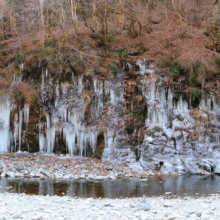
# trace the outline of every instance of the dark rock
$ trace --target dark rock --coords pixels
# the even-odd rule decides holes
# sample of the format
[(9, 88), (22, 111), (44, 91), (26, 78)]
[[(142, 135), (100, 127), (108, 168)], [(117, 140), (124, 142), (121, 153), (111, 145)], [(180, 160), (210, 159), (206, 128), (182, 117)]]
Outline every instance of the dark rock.
[(113, 170), (113, 166), (111, 165), (109, 166), (108, 167), (107, 165), (106, 170)]
[(199, 212), (195, 215), (197, 215), (197, 217), (201, 217), (201, 212)]

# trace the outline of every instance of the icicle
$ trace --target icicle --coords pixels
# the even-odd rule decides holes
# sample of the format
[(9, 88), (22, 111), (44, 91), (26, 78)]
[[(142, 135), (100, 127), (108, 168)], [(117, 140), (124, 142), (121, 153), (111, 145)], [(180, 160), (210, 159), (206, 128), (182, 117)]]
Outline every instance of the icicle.
[(22, 128), (23, 114), (23, 110), (20, 110), (19, 113), (19, 151), (17, 152), (21, 152), (21, 144), (22, 132)]
[(181, 113), (184, 114), (188, 115), (189, 113), (188, 105), (187, 102), (182, 100), (182, 96), (180, 96), (180, 98), (177, 104), (176, 110), (181, 114)]
[(24, 63), (20, 64), (19, 69), (20, 67), (20, 72), (23, 72), (24, 68), (24, 64), (22, 64)]
[(67, 112), (68, 108), (67, 110), (68, 106), (64, 105), (58, 105), (57, 109), (59, 110), (60, 114), (62, 120), (66, 122), (67, 120)]
[(30, 109), (30, 105), (29, 104), (25, 104), (24, 107), (24, 122), (26, 126), (26, 131), (28, 129), (29, 115)]
[(55, 131), (56, 133), (55, 127), (50, 127), (52, 128), (48, 128), (46, 132), (46, 140), (47, 148), (46, 146), (47, 150), (47, 153), (52, 153), (54, 148), (55, 142)]
[(45, 138), (44, 134), (40, 133), (39, 136), (39, 148), (40, 152), (43, 152), (45, 149)]
[(17, 146), (17, 142), (19, 135), (19, 126), (18, 115), (16, 112), (14, 120), (14, 151), (16, 151)]
[(46, 79), (48, 76), (48, 69), (46, 67)]
[(42, 85), (44, 85), (45, 78), (43, 70), (42, 71)]
[(147, 64), (146, 66), (146, 59), (141, 60), (143, 61), (139, 60), (137, 62), (138, 67), (139, 65), (140, 71), (138, 72), (136, 72), (142, 75), (144, 75), (146, 72), (152, 74), (156, 71), (155, 70), (153, 66), (151, 66), (148, 68), (146, 68)]
[(101, 80), (99, 80), (96, 78), (95, 77), (93, 81), (94, 91), (96, 94), (97, 95), (99, 96), (103, 94), (103, 81)]
[(73, 127), (64, 127), (63, 132), (64, 136), (66, 140), (66, 145), (68, 149), (68, 151), (70, 155), (74, 155), (75, 147), (75, 129), (74, 131)]
[(50, 128), (50, 117), (48, 113), (46, 113), (46, 118), (47, 124), (47, 128)]
[(78, 76), (78, 93), (81, 94), (83, 90), (83, 75), (79, 75), (81, 76)]
[(10, 149), (10, 117), (11, 105), (10, 100), (5, 100), (7, 101), (0, 101), (0, 152), (8, 152)]
[(146, 59), (143, 59), (143, 61), (138, 60), (137, 63), (138, 67), (139, 65), (140, 70), (139, 74), (140, 72), (143, 76), (144, 75), (146, 71)]
[(104, 135), (105, 143), (105, 147), (102, 155), (102, 159), (105, 160), (109, 160), (111, 159), (111, 155), (113, 150), (114, 132), (111, 130), (107, 129), (107, 131)]
[(53, 125), (54, 121), (57, 121), (53, 119), (52, 122), (53, 122), (51, 127), (51, 121), (50, 117), (48, 113), (46, 113), (47, 128), (46, 131), (46, 138), (44, 138), (44, 136), (41, 132), (42, 127), (41, 123), (39, 126), (39, 145), (40, 151), (46, 151), (48, 153), (52, 153), (55, 145), (55, 138), (56, 130), (54, 126)]
[(57, 84), (56, 89), (56, 97), (59, 97), (60, 95), (59, 88), (59, 84)]

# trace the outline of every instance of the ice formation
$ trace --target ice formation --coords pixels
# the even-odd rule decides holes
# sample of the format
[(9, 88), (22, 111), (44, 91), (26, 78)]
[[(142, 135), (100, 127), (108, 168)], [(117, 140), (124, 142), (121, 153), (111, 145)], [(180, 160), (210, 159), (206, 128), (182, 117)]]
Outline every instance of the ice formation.
[[(190, 171), (199, 173), (203, 167), (209, 173), (211, 169), (218, 173), (220, 172), (220, 153), (219, 149), (220, 141), (220, 102), (215, 93), (202, 91), (197, 107), (192, 107), (193, 98), (182, 92), (181, 85), (169, 85), (168, 80), (163, 74), (156, 74), (154, 69), (150, 65), (150, 61), (143, 60), (136, 62), (140, 69), (137, 73), (141, 76), (139, 91), (146, 102), (147, 115), (145, 121), (144, 142), (132, 147), (127, 141), (130, 137), (124, 129), (124, 120), (130, 116), (121, 114), (126, 107), (124, 95), (126, 91), (124, 84), (123, 73), (117, 74), (114, 78), (104, 79), (95, 76), (89, 79), (82, 75), (71, 73), (68, 80), (55, 78), (46, 67), (42, 69), (40, 93), (43, 105), (39, 112), (39, 121), (36, 127), (36, 139), (39, 146), (38, 150), (42, 152), (61, 152), (82, 156), (95, 154), (98, 143), (98, 136), (104, 140), (102, 159), (128, 162), (135, 161), (134, 149), (138, 149), (138, 156), (142, 165), (148, 168), (160, 169), (166, 172), (177, 172), (184, 173)], [(26, 103), (14, 109), (9, 98), (0, 101), (0, 151), (17, 151), (28, 150), (30, 143), (26, 143), (26, 137), (31, 117), (30, 105)], [(132, 70), (131, 64), (124, 64), (125, 69)], [(205, 158), (205, 162), (198, 162), (197, 158)], [(14, 83), (19, 83), (22, 79), (15, 78)]]

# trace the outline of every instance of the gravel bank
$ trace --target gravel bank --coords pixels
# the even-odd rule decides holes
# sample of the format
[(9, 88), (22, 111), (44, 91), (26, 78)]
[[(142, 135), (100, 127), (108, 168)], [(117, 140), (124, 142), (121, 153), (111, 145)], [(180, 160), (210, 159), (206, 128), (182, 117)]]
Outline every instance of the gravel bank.
[[(40, 153), (8, 153), (4, 154), (0, 154), (0, 177), (37, 177), (44, 178), (46, 177), (58, 179), (90, 179), (99, 180), (107, 178), (114, 179), (120, 178), (135, 177), (145, 177), (152, 176), (163, 175), (163, 173), (156, 171), (148, 170), (144, 170), (140, 162), (132, 163), (127, 163), (123, 164), (115, 163), (113, 164), (109, 162), (100, 160), (95, 158), (83, 157), (72, 156), (66, 155), (60, 155)], [(172, 173), (172, 175), (177, 175), (177, 173)]]
[(95, 220), (100, 219), (104, 220), (113, 219), (119, 219), (128, 220), (126, 219), (148, 220), (153, 219), (158, 220), (167, 219), (171, 220), (178, 219), (219, 219), (220, 213), (220, 195), (212, 195), (208, 197), (195, 198), (187, 197), (185, 198), (169, 199), (161, 197), (149, 198), (114, 199), (94, 199), (90, 198), (86, 199), (81, 199), (67, 197), (49, 196), (31, 196), (24, 194), (13, 194), (5, 193), (0, 195), (0, 219), (25, 219), (29, 220), (34, 219), (65, 219), (84, 220), (93, 219)]

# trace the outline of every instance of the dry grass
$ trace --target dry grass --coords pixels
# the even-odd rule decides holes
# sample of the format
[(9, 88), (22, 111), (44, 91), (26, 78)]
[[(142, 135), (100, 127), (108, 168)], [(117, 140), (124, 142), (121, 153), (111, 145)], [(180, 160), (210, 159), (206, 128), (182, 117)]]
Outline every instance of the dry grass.
[(40, 103), (40, 99), (38, 95), (36, 90), (33, 87), (33, 86), (25, 82), (21, 82), (21, 83), (13, 85), (12, 90), (12, 95), (15, 100), (19, 100), (17, 99), (23, 100), (26, 102), (24, 103), (35, 104)]

